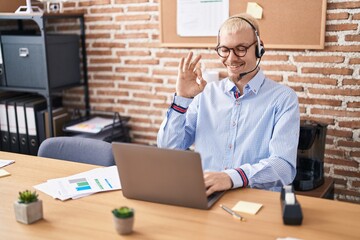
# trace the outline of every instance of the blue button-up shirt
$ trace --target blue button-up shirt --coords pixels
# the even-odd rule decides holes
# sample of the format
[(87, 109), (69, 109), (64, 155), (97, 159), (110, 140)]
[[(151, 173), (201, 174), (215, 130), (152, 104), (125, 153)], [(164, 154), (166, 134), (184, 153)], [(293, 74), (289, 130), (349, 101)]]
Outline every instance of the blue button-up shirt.
[[(239, 94), (235, 85), (230, 79), (226, 78), (220, 81), (207, 84), (203, 92), (199, 94), (193, 99), (185, 98), (175, 95), (173, 104), (169, 109), (158, 133), (157, 143), (159, 147), (179, 149), (186, 149), (194, 144), (195, 150), (200, 153), (204, 171), (224, 171), (231, 177), (234, 188), (248, 186), (255, 188), (261, 188), (279, 191), (283, 185), (291, 184), (296, 174), (296, 159), (299, 136), (300, 118), (297, 95), (291, 88), (277, 83), (265, 77), (261, 69), (255, 76), (243, 89), (243, 96)], [(186, 111), (178, 111), (182, 108)]]

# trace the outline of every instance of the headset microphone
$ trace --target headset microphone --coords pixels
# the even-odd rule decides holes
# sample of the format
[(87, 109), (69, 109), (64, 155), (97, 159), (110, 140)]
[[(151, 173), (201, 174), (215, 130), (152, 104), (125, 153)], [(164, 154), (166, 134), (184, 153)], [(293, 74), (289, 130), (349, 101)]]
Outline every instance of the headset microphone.
[(242, 73), (239, 74), (238, 81), (242, 79), (244, 76), (256, 70), (257, 69), (259, 64), (260, 64), (261, 58), (260, 58), (258, 62), (254, 68), (250, 71)]

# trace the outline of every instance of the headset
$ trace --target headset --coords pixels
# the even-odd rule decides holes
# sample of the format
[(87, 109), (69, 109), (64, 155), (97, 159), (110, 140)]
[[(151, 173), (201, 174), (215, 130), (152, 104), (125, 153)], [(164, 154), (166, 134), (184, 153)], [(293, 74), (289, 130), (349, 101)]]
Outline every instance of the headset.
[[(264, 55), (265, 51), (264, 47), (261, 41), (257, 30), (253, 24), (248, 20), (242, 17), (231, 17), (228, 19), (236, 19), (234, 18), (240, 19), (246, 22), (250, 25), (253, 30), (254, 31), (257, 43), (255, 51), (255, 55), (256, 57), (262, 59), (260, 58)], [(219, 28), (218, 37), (218, 47), (220, 43), (219, 39), (220, 37), (220, 30)]]

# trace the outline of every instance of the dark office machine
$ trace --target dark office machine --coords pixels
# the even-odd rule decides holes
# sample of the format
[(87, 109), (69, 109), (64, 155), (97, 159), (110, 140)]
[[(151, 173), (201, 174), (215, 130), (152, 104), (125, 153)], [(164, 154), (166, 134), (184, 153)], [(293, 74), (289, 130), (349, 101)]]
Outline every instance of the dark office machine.
[(324, 183), (324, 158), (326, 135), (327, 125), (311, 121), (302, 121), (300, 125), (300, 134), (298, 147), (297, 160), (297, 173), (295, 179), (293, 183), (294, 188), (298, 191), (305, 191), (314, 189), (318, 187)]

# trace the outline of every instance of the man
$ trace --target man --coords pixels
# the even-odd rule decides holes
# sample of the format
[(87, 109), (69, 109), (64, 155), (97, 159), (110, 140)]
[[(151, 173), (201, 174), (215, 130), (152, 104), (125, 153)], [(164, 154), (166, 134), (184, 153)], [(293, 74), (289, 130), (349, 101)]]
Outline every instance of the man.
[(247, 186), (279, 191), (283, 185), (291, 184), (296, 174), (296, 160), (300, 121), (297, 95), (292, 89), (268, 79), (258, 66), (264, 51), (259, 35), (258, 24), (254, 18), (246, 14), (240, 14), (227, 19), (220, 28), (216, 50), (223, 64), (227, 69), (228, 77), (220, 81), (206, 84), (198, 65), (201, 55), (194, 58), (191, 51), (186, 58), (181, 58), (176, 86), (176, 94), (158, 133), (158, 147), (181, 149), (186, 149), (194, 143), (195, 151), (200, 152), (204, 173), (204, 180), (208, 195), (218, 191)]

